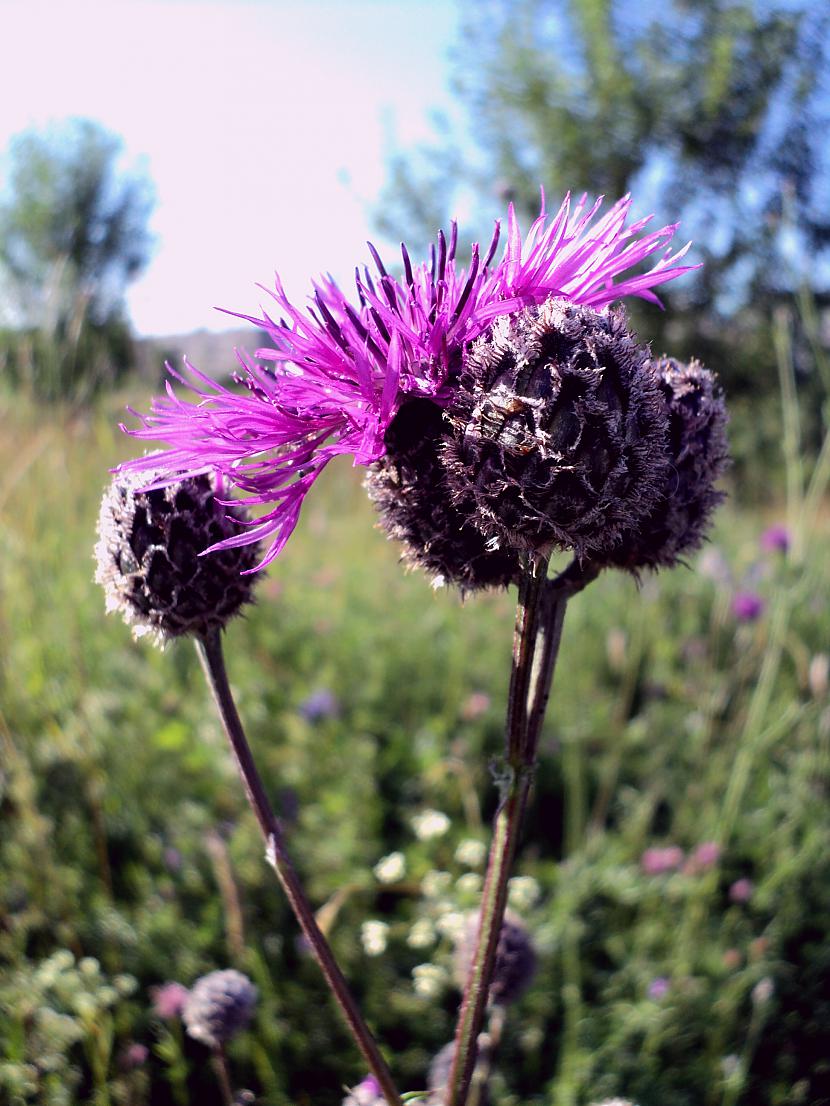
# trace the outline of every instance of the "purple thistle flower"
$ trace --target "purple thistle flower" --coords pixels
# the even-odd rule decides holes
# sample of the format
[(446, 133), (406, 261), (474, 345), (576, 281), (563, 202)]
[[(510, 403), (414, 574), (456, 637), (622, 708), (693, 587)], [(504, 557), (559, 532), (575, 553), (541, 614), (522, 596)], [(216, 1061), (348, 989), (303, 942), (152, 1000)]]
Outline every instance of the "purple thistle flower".
[(739, 622), (754, 622), (762, 615), (765, 605), (763, 598), (754, 592), (737, 592), (732, 601), (732, 613)]
[(648, 986), (648, 997), (653, 1000), (658, 1001), (666, 996), (670, 988), (670, 983), (668, 979), (664, 977), (655, 977)]
[[(627, 195), (595, 221), (602, 198), (589, 207), (585, 195), (573, 207), (569, 195), (550, 222), (546, 214), (543, 209), (523, 241), (512, 204), (508, 210), (506, 247), (500, 261), (491, 267), (501, 234), (498, 222), (484, 259), (476, 243), (467, 269), (456, 265), (457, 227), (453, 222), (449, 242), (440, 231), (429, 264), (414, 265), (402, 245), (403, 280), (392, 278), (371, 245), (376, 274), (357, 273), (358, 307), (348, 301), (330, 277), (315, 285), (311, 305), (303, 312), (289, 302), (278, 277), (272, 295), (279, 317), (238, 316), (266, 329), (273, 345), (254, 352), (269, 368), (240, 353), (242, 392), (222, 386), (186, 362), (182, 375), (170, 369), (171, 376), (197, 397), (195, 403), (182, 401), (169, 383), (166, 396), (154, 400), (149, 415), (138, 415), (141, 426), (127, 432), (138, 439), (167, 442), (165, 452), (121, 466), (140, 472), (153, 472), (154, 485), (214, 471), (266, 511), (241, 533), (209, 546), (210, 551), (266, 540), (270, 543), (260, 568), (279, 554), (295, 527), (305, 495), (333, 456), (352, 455), (356, 464), (368, 465), (385, 455), (384, 435), (402, 403), (411, 398), (429, 398), (442, 408), (451, 400), (463, 350), (499, 317), (556, 297), (598, 310), (627, 295), (659, 303), (653, 289), (694, 267), (679, 264), (689, 245), (673, 253), (668, 246), (677, 224), (641, 234), (651, 217), (626, 226), (632, 201)], [(660, 257), (645, 274), (632, 275), (629, 270), (656, 253)]]
[(384, 1095), (376, 1078), (370, 1074), (365, 1077), (361, 1082), (351, 1089), (349, 1094), (343, 1099), (342, 1106), (381, 1106), (385, 1101)]
[(791, 542), (790, 532), (787, 527), (781, 524), (776, 524), (767, 528), (762, 534), (760, 540), (761, 549), (765, 552), (786, 554), (790, 548)]
[(307, 722), (314, 723), (338, 716), (340, 707), (339, 703), (333, 692), (327, 688), (319, 687), (312, 691), (298, 707), (298, 712)]

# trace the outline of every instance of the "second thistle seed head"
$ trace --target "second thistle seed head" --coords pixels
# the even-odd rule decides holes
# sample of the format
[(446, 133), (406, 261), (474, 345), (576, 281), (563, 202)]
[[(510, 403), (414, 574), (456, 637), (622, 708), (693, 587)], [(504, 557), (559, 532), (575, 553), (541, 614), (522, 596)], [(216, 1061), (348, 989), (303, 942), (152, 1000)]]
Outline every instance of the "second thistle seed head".
[(212, 629), (223, 627), (252, 597), (253, 577), (240, 574), (257, 565), (257, 546), (248, 545), (222, 550), (207, 557), (199, 556), (208, 546), (243, 532), (241, 508), (230, 510), (217, 503), (215, 478), (209, 475), (194, 476), (148, 492), (139, 490), (154, 481), (153, 472), (117, 473), (102, 500), (95, 553), (97, 562), (96, 579), (105, 589), (107, 611), (119, 611), (138, 637), (151, 633), (158, 641), (187, 634), (203, 634)]
[[(489, 1000), (492, 1004), (506, 1006), (518, 1000), (529, 986), (535, 975), (537, 964), (536, 955), (532, 940), (523, 922), (511, 911), (505, 915), (499, 935), (495, 965), (490, 989)], [(462, 989), (471, 968), (476, 948), (480, 921), (479, 914), (474, 914), (468, 920), (465, 931), (456, 948), (455, 965), (455, 980)]]
[(627, 329), (623, 310), (599, 312), (562, 299), (554, 299), (502, 317), (471, 346), (449, 414), (455, 430), (444, 454), (450, 490), (458, 503), (472, 503), (477, 527), (518, 550), (572, 549), (578, 556), (591, 556), (615, 546), (622, 532), (636, 527), (653, 510), (662, 489), (668, 465), (666, 416), (657, 381), (647, 367), (647, 352)]
[(652, 370), (661, 390), (668, 420), (670, 465), (666, 475), (663, 492), (652, 513), (637, 529), (623, 534), (618, 546), (608, 555), (607, 564), (635, 572), (642, 568), (674, 567), (682, 556), (701, 546), (712, 514), (725, 495), (714, 487), (729, 462), (726, 434), (727, 413), (723, 397), (714, 374), (694, 360), (687, 364), (665, 357), (652, 362)]
[(253, 1013), (258, 994), (257, 989), (245, 975), (233, 969), (212, 972), (197, 980), (190, 992), (182, 1014), (189, 1035), (213, 1049), (225, 1043), (247, 1025)]
[(493, 548), (471, 519), (476, 507), (471, 497), (451, 497), (441, 456), (442, 449), (449, 440), (450, 428), (440, 407), (428, 399), (415, 399), (403, 404), (388, 428), (385, 439), (386, 454), (370, 468), (366, 481), (368, 493), (379, 513), (381, 526), (390, 537), (403, 543), (405, 562), (422, 568), (438, 583), (454, 584), (464, 592), (490, 587), (506, 587), (518, 577), (519, 565), (516, 550)]

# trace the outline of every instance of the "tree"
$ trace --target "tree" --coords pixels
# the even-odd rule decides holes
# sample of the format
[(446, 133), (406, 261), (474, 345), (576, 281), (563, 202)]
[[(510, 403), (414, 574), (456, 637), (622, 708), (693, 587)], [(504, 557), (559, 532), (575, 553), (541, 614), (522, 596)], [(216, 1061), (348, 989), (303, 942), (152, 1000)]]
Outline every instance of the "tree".
[(662, 318), (670, 336), (650, 314), (648, 330), (658, 347), (710, 357), (738, 389), (758, 386), (760, 347), (762, 375), (774, 376), (770, 342), (761, 334), (772, 302), (796, 283), (786, 250), (796, 244), (813, 258), (830, 247), (830, 207), (826, 204), (830, 172), (825, 153), (829, 10), (824, 3), (793, 0), (667, 0), (659, 5), (642, 0), (467, 0), (455, 58), (455, 86), (469, 122), (470, 141), (450, 127), (431, 147), (395, 155), (377, 221), (381, 229), (424, 245), (450, 212), (460, 190), (473, 188), (484, 219), (475, 231), (489, 238), (488, 223), (510, 197), (526, 219), (538, 213), (540, 183), (554, 201), (567, 191), (617, 196), (634, 191), (638, 210), (665, 222), (682, 218), (682, 235), (694, 238), (695, 259), (705, 263), (699, 274), (666, 292), (674, 310)]
[(0, 204), (0, 269), (6, 300), (5, 372), (18, 383), (25, 375), (36, 392), (61, 395), (82, 385), (88, 391), (124, 370), (126, 322), (123, 301), (125, 289), (149, 262), (151, 243), (147, 223), (154, 201), (149, 179), (141, 171), (122, 172), (119, 167), (122, 146), (119, 138), (93, 121), (75, 119), (43, 132), (27, 131), (11, 141), (6, 201)]

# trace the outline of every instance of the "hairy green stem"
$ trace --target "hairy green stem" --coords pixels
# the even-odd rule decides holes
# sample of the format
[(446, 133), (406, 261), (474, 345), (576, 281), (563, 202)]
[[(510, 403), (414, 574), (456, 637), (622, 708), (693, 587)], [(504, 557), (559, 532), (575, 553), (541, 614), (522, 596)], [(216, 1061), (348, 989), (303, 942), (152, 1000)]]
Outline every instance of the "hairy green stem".
[(197, 651), (231, 746), (249, 803), (256, 817), (266, 843), (266, 855), (277, 876), (304, 935), (309, 944), (353, 1038), (377, 1081), (389, 1106), (401, 1106), (401, 1101), (388, 1067), (371, 1032), (363, 1019), (328, 943), (318, 925), (312, 908), (286, 850), (281, 825), (272, 808), (257, 768), (232, 696), (225, 666), (219, 631), (213, 631), (196, 641)]

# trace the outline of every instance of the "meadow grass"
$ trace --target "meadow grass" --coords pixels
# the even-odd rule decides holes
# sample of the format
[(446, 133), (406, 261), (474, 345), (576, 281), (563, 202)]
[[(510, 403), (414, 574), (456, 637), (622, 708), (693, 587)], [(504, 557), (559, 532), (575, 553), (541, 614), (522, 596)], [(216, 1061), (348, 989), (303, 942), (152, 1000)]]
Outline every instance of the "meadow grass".
[[(750, 509), (732, 501), (720, 514), (711, 544), (686, 568), (642, 580), (607, 574), (572, 602), (512, 901), (534, 933), (541, 964), (535, 983), (508, 1021), (491, 1088), (493, 1102), (587, 1103), (621, 1093), (645, 1106), (820, 1103), (829, 1095), (830, 977), (830, 700), (828, 694), (830, 527), (823, 508), (830, 448), (810, 467), (802, 458), (786, 331), (781, 331), (785, 495)], [(364, 1075), (269, 872), (189, 642), (160, 651), (134, 643), (92, 582), (95, 519), (108, 468), (131, 450), (115, 428), (117, 403), (84, 413), (44, 412), (16, 399), (3, 405), (0, 461), (0, 1103), (218, 1103), (206, 1051), (153, 1011), (153, 987), (231, 965), (249, 973), (261, 991), (256, 1021), (229, 1049), (233, 1078), (267, 1104), (334, 1103)], [(464, 603), (400, 568), (397, 550), (376, 529), (357, 471), (341, 462), (315, 488), (293, 539), (259, 585), (257, 605), (226, 632), (226, 652), (241, 714), (320, 917), (404, 1088), (422, 1088), (429, 1059), (450, 1037), (458, 996), (451, 982), (452, 936), (460, 914), (475, 907), (480, 870), (474, 857), (496, 803), (489, 762), (501, 752), (514, 596), (500, 593)], [(789, 525), (790, 553), (762, 552), (760, 533), (777, 521)], [(761, 617), (741, 622), (731, 609), (735, 593), (748, 590), (763, 598)], [(427, 809), (445, 812), (451, 826), (435, 836), (417, 832), (413, 818)], [(684, 855), (661, 875), (651, 871), (645, 850), (673, 846)], [(372, 873), (377, 862), (397, 850), (404, 857), (391, 884)], [(370, 941), (365, 921), (383, 922)]]

